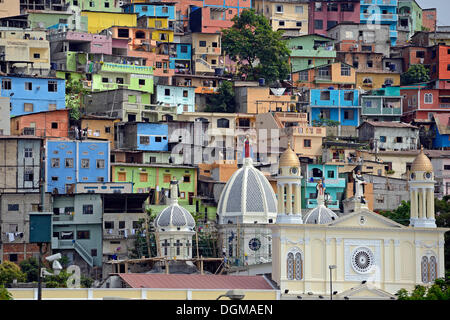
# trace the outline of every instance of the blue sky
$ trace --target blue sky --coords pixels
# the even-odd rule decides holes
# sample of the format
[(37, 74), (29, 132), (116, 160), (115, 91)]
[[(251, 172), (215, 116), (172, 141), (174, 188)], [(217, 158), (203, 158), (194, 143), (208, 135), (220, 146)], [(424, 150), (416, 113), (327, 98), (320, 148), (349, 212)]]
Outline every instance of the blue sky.
[(422, 9), (432, 8), (436, 8), (438, 17), (437, 20), (438, 20), (437, 25), (443, 25), (450, 26), (450, 1), (448, 0), (416, 0), (416, 2), (420, 5)]

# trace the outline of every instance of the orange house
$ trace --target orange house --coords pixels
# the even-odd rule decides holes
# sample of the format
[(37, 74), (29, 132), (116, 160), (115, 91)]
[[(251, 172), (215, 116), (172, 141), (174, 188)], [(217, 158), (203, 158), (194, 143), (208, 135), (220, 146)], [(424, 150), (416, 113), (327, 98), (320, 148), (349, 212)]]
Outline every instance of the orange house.
[(294, 72), (292, 75), (293, 82), (299, 87), (303, 87), (313, 89), (327, 88), (333, 85), (337, 89), (354, 89), (356, 82), (356, 69), (351, 65), (341, 62), (337, 62), (320, 66)]
[(68, 108), (63, 110), (56, 110), (36, 113), (19, 116), (11, 118), (11, 135), (31, 135), (40, 137), (44, 137), (48, 139), (57, 138), (68, 138), (69, 124), (69, 112)]

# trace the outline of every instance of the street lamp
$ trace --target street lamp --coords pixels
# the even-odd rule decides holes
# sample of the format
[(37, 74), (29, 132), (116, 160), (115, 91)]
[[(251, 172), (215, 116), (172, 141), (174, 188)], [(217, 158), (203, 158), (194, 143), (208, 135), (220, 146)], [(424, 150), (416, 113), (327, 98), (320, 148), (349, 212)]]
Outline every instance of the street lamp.
[(227, 297), (231, 300), (241, 300), (243, 299), (245, 295), (243, 291), (239, 290), (232, 289), (234, 290), (229, 290), (224, 294), (219, 296), (216, 300), (218, 300), (222, 297)]
[(335, 265), (329, 265), (330, 273), (330, 300), (332, 300), (333, 291), (332, 290), (332, 270), (337, 268), (337, 266)]

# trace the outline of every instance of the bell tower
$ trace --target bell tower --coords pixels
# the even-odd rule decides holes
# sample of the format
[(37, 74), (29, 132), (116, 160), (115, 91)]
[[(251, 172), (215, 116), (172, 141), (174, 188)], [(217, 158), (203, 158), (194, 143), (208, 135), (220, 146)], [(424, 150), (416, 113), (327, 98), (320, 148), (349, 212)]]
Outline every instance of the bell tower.
[(301, 212), (301, 176), (300, 163), (297, 155), (291, 148), (288, 142), (288, 147), (280, 157), (279, 166), (279, 170), (277, 178), (277, 186), (278, 208), (277, 223), (303, 224)]
[(425, 155), (422, 147), (420, 152), (412, 164), (409, 179), (410, 197), (411, 201), (410, 218), (410, 226), (415, 227), (436, 228), (435, 218), (434, 197), (434, 183), (435, 185), (433, 169), (430, 159)]

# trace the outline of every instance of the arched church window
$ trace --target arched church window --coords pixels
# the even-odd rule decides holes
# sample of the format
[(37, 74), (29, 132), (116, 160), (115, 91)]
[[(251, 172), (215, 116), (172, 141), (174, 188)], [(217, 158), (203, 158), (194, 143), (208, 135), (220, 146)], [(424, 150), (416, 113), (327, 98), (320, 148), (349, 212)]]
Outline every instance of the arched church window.
[(294, 278), (294, 254), (292, 253), (288, 253), (287, 262), (287, 279), (289, 280), (293, 280)]
[(295, 255), (295, 262), (294, 266), (295, 276), (295, 280), (302, 280), (302, 264), (303, 266), (301, 254), (298, 251)]
[(428, 257), (424, 257), (426, 256), (422, 257), (421, 266), (422, 282), (424, 283), (428, 283)]
[(429, 268), (429, 280), (430, 282), (434, 282), (434, 281), (437, 277), (437, 264), (435, 255), (430, 257)]

